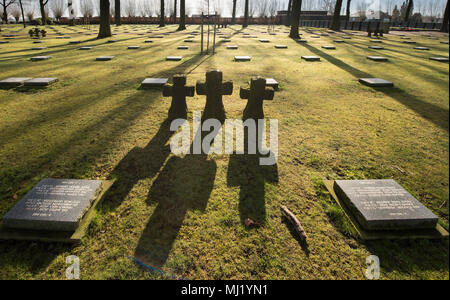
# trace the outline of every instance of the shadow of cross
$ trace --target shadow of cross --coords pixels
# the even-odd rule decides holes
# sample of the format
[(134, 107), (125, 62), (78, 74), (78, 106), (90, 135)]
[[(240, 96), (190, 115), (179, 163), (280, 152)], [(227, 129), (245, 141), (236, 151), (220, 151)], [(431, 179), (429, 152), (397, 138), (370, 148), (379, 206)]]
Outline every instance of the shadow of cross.
[(266, 79), (261, 77), (254, 77), (251, 81), (250, 89), (240, 88), (240, 99), (249, 99), (243, 115), (244, 120), (251, 119), (259, 120), (264, 118), (263, 104), (264, 100), (273, 100), (274, 96), (274, 89), (270, 87), (271, 88), (266, 88)]
[(206, 73), (206, 82), (197, 82), (196, 86), (197, 94), (200, 95), (207, 95), (206, 105), (204, 111), (203, 118), (204, 120), (211, 119), (216, 119), (224, 123), (226, 116), (222, 98), (223, 95), (232, 95), (233, 91), (233, 82), (229, 81), (227, 82), (223, 82), (223, 75), (222, 71), (218, 70), (214, 70)]
[(187, 119), (187, 108), (186, 97), (193, 97), (195, 94), (195, 86), (186, 86), (187, 79), (185, 75), (174, 75), (173, 80), (173, 86), (166, 84), (163, 89), (163, 97), (172, 97), (172, 102), (169, 111), (168, 120), (182, 119)]

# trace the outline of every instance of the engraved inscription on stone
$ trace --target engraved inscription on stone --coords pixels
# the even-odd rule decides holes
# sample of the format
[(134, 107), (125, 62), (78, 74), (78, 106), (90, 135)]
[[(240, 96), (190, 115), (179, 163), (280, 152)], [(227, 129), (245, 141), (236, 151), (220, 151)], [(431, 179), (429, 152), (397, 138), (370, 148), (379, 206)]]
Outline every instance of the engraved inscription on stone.
[(91, 180), (44, 179), (39, 183), (3, 217), (3, 225), (8, 228), (27, 229), (34, 229), (56, 231), (74, 231), (78, 226), (80, 221), (95, 199), (101, 186), (101, 181)]

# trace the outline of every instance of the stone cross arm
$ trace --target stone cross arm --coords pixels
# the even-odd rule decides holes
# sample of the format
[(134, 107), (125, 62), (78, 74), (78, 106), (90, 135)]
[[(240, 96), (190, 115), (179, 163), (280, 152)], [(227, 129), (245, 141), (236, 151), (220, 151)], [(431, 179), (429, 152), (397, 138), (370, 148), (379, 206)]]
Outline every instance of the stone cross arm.
[[(229, 81), (225, 82), (223, 82), (221, 88), (220, 95), (232, 95), (233, 91), (233, 82)], [(202, 95), (207, 95), (208, 93), (208, 83), (206, 82), (197, 82), (196, 86), (197, 94)]]
[[(176, 89), (178, 89), (178, 87), (172, 86), (165, 84), (163, 90), (163, 96), (166, 97), (170, 97), (175, 95), (177, 93), (173, 91)], [(185, 87), (181, 87), (181, 89), (184, 89), (184, 95), (181, 96), (191, 97), (194, 97), (195, 95), (195, 87), (193, 86), (183, 86)]]
[[(261, 79), (253, 79), (251, 88), (242, 88), (241, 86), (240, 93), (240, 98), (243, 99), (249, 99), (252, 94), (252, 89), (257, 89), (256, 93), (252, 95), (254, 95), (258, 94), (263, 96), (261, 100), (273, 100), (274, 98), (274, 93), (275, 95), (274, 89), (270, 87), (268, 88), (265, 87), (265, 79), (259, 78)], [(264, 85), (262, 84), (262, 80), (264, 80)], [(259, 85), (258, 83), (259, 80)]]

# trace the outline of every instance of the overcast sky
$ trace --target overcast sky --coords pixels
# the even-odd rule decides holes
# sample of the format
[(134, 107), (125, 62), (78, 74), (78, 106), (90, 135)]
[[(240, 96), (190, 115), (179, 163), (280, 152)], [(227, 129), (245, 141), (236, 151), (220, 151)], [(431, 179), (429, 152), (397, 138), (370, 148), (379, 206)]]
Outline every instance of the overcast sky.
[[(400, 7), (404, 0), (352, 0), (351, 11), (355, 12), (363, 8), (366, 9), (373, 8), (377, 10), (388, 11), (392, 11), (395, 4)], [(415, 0), (415, 11), (420, 12), (424, 15), (432, 15), (437, 16), (442, 15), (447, 0)], [(159, 6), (160, 0), (121, 0), (122, 10), (122, 14), (125, 15), (125, 10), (129, 3), (134, 3), (136, 15), (141, 15), (141, 7), (144, 2), (148, 3), (155, 13)], [(232, 6), (232, 0), (209, 0), (211, 12), (218, 11), (223, 16), (227, 17), (231, 16)], [(187, 10), (188, 15), (197, 14), (207, 11), (207, 6), (208, 0), (186, 0)], [(331, 5), (329, 4), (336, 0), (303, 0), (303, 10), (320, 10), (329, 9)], [(94, 8), (94, 15), (98, 15), (97, 14), (99, 0), (73, 0), (77, 15), (81, 17), (81, 3), (85, 2), (90, 3)], [(286, 10), (287, 6), (288, 0), (249, 0), (254, 5), (263, 1), (276, 3), (280, 10)], [(243, 15), (243, 8), (244, 0), (238, 0), (238, 16)], [(37, 8), (38, 0), (30, 0), (36, 8), (34, 13), (39, 16), (39, 11)], [(49, 0), (50, 14), (51, 15), (52, 2), (62, 1), (67, 4), (67, 0)], [(173, 7), (174, 0), (165, 0), (168, 7)], [(346, 1), (343, 1), (343, 13), (345, 12), (345, 8)], [(109, 0), (113, 4), (114, 0)], [(69, 15), (66, 12), (65, 16)]]

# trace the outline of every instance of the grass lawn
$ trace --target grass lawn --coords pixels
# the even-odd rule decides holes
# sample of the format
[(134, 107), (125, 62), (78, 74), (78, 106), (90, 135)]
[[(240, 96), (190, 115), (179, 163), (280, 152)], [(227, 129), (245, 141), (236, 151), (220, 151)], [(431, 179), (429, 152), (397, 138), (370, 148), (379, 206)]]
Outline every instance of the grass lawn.
[[(432, 34), (439, 39), (413, 33), (409, 34), (418, 45), (409, 45), (395, 32), (383, 38), (384, 51), (367, 49), (374, 44), (362, 33), (336, 45), (337, 50), (324, 50), (322, 45), (332, 45), (338, 34), (315, 38), (301, 30), (308, 44), (300, 44), (288, 38), (284, 26), (275, 35), (261, 34), (268, 28), (254, 26), (246, 30), (257, 38), (243, 38), (238, 25), (221, 31), (232, 38), (232, 43), (219, 42), (214, 56), (200, 56), (200, 36), (191, 44), (183, 42), (189, 32), (200, 29), (191, 25), (186, 32), (174, 33), (144, 44), (151, 34), (175, 31), (174, 25), (157, 32), (157, 26), (124, 26), (114, 30), (116, 43), (95, 39), (98, 28), (53, 27), (72, 39), (57, 39), (53, 28), (47, 27), (48, 35), (42, 44), (33, 44), (23, 27), (3, 25), (1, 34), (19, 34), (7, 44), (0, 44), (0, 80), (10, 77), (56, 77), (60, 80), (46, 89), (0, 89), (0, 217), (43, 178), (116, 179), (82, 243), (77, 246), (23, 242), (0, 242), (0, 279), (65, 279), (66, 256), (80, 256), (82, 279), (120, 279), (171, 278), (137, 266), (129, 257), (135, 257), (170, 274), (190, 279), (365, 279), (366, 256), (377, 255), (381, 260), (381, 279), (449, 279), (449, 241), (361, 241), (322, 185), (325, 179), (395, 179), (440, 218), (440, 223), (448, 230), (449, 210), (449, 64), (428, 60), (433, 56), (448, 56), (448, 35)], [(166, 120), (171, 98), (163, 98), (160, 90), (140, 90), (140, 82), (147, 77), (170, 77), (179, 73), (187, 74), (190, 86), (205, 78), (205, 72), (211, 69), (222, 69), (225, 79), (234, 82), (234, 95), (223, 97), (228, 119), (240, 119), (247, 101), (239, 98), (239, 87), (247, 85), (252, 76), (276, 78), (282, 85), (274, 100), (265, 102), (265, 118), (279, 120), (279, 158), (276, 168), (256, 168), (243, 156), (214, 155), (177, 157), (171, 154), (169, 145), (171, 134)], [(301, 221), (309, 236), (309, 248), (302, 248), (281, 216), (280, 205), (288, 206)], [(395, 83), (395, 88), (373, 89), (357, 83), (359, 77), (379, 77)], [(189, 120), (193, 112), (204, 109), (206, 96), (188, 98)], [(262, 225), (248, 230), (242, 222), (248, 216)], [(251, 55), (253, 61), (242, 63), (232, 62), (235, 55)], [(373, 62), (365, 58), (369, 55), (385, 56), (390, 62)], [(305, 62), (301, 55), (319, 55), (322, 62)], [(104, 55), (116, 56), (111, 62), (96, 62), (95, 58)], [(31, 62), (30, 58), (39, 55), (53, 56), (47, 61)], [(166, 62), (165, 57), (182, 54), (181, 62)], [(226, 50), (226, 44), (237, 44), (240, 50)], [(287, 44), (289, 49), (274, 49), (276, 44)], [(414, 50), (415, 46), (428, 46), (430, 51)], [(190, 45), (190, 50), (176, 50), (179, 45)], [(81, 46), (93, 46), (91, 51), (79, 51)], [(43, 46), (47, 48), (36, 52), (30, 48)], [(142, 46), (137, 50), (127, 50), (132, 45)], [(261, 43), (258, 38), (270, 39), (270, 43)], [(68, 41), (83, 41), (74, 45)]]

